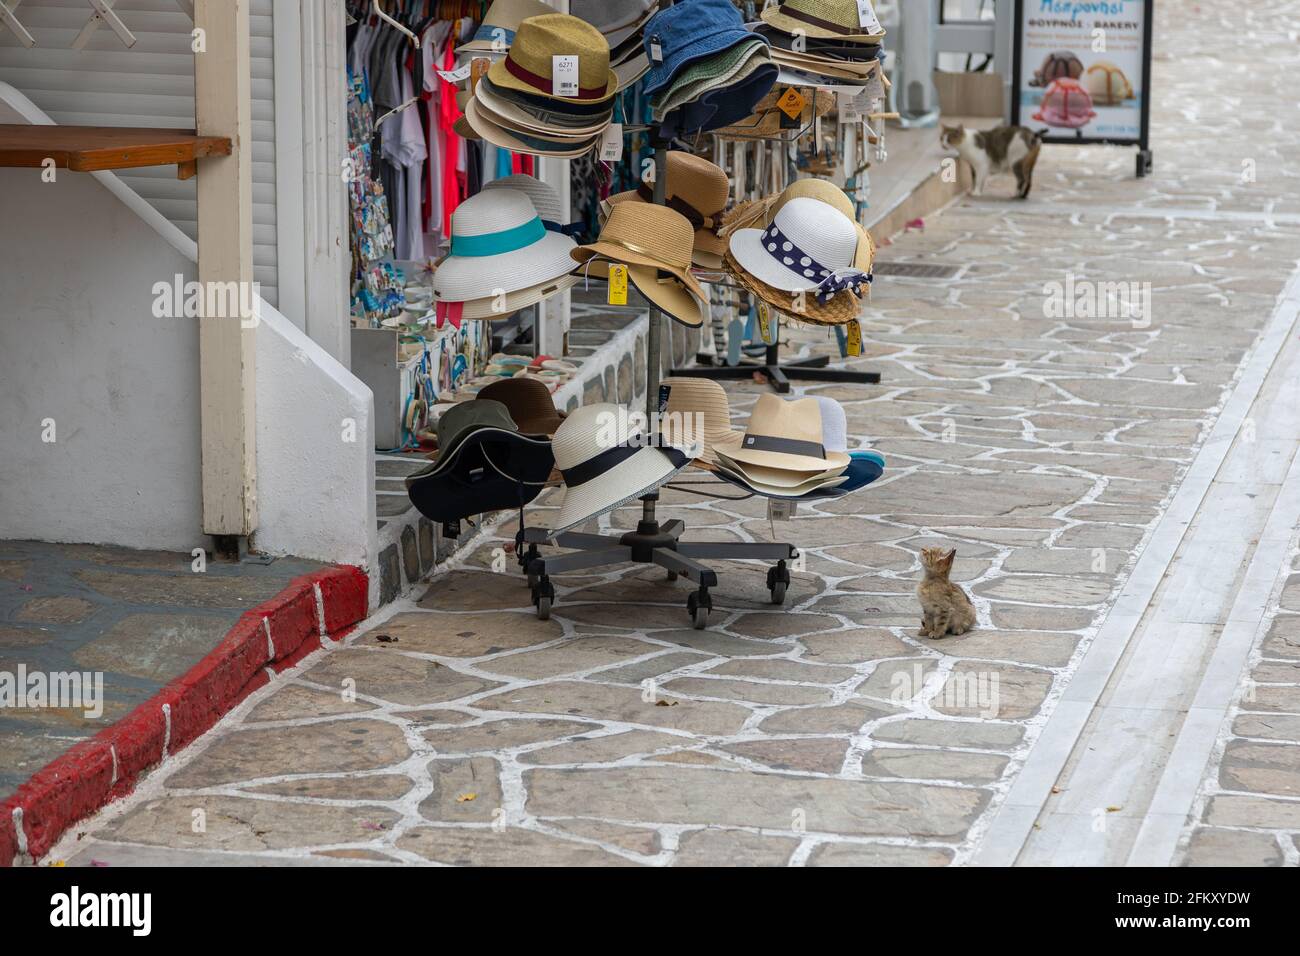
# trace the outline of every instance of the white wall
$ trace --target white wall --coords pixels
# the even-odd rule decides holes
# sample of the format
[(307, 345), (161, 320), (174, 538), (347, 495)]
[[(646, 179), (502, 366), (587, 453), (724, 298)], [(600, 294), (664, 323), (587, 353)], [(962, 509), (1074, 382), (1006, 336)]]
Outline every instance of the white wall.
[[(43, 183), (40, 170), (2, 168), (0, 172), (0, 493), (0, 538), (101, 543), (187, 551), (208, 544), (201, 523), (197, 320), (153, 317), (154, 283), (196, 278), (194, 244), (123, 186), (112, 173), (82, 174), (59, 170), (55, 183)], [(260, 521), (253, 545), (264, 550), (369, 567), (375, 539), (372, 397), (368, 389), (270, 306), (263, 305), (257, 336), (257, 438)], [(46, 117), (0, 83), (0, 123), (39, 122)], [(356, 420), (356, 442), (343, 441), (344, 418)], [(55, 442), (41, 441), (47, 419), (53, 419)]]
[[(113, 7), (138, 41), (127, 49), (110, 28), (101, 25), (82, 50), (71, 49), (71, 44), (94, 10), (87, 0), (25, 0), (14, 13), (36, 40), (36, 47), (25, 49), (8, 29), (0, 33), (0, 81), (16, 86), (59, 124), (194, 128), (194, 55), (191, 49), (192, 20), (175, 0), (116, 0)], [(252, 0), (250, 12), (254, 253), (255, 276), (267, 301), (278, 304), (277, 228), (273, 12), (273, 0)], [(123, 170), (122, 180), (192, 239), (196, 236), (196, 181), (176, 179), (174, 166)]]

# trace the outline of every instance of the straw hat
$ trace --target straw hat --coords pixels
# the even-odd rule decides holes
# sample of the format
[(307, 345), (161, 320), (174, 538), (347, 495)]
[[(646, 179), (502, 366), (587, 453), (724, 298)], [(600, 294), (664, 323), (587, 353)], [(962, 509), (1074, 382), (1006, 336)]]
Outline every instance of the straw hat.
[(713, 446), (718, 444), (733, 445), (740, 442), (744, 435), (731, 427), (729, 404), (725, 390), (719, 383), (705, 378), (680, 376), (667, 378), (661, 382), (660, 402), (663, 409), (660, 415), (660, 432), (670, 444), (680, 447), (698, 445), (698, 460), (715, 466), (719, 460)]
[(494, 0), (484, 15), (483, 21), (477, 29), (471, 40), (455, 48), (455, 53), (480, 52), (504, 55), (512, 44), (518, 28), (524, 19), (535, 16), (551, 14), (555, 10), (540, 0)]
[(484, 190), (460, 204), (452, 214), (451, 252), (437, 265), (433, 278), (434, 300), (445, 302), (468, 302), (548, 284), (572, 271), (570, 252), (574, 247), (573, 240), (557, 232), (547, 230), (528, 196), (514, 189)]
[(798, 321), (820, 326), (831, 326), (844, 325), (857, 317), (861, 307), (861, 299), (850, 292), (838, 294), (825, 303), (818, 302), (815, 296), (801, 293), (789, 293), (765, 284), (748, 274), (728, 251), (723, 258), (725, 269), (746, 289), (778, 312)]
[(687, 454), (675, 447), (651, 447), (634, 426), (627, 408), (618, 405), (601, 403), (579, 407), (557, 428), (552, 444), (556, 465), (564, 479), (566, 490), (551, 533), (552, 537), (649, 493), (676, 475), (689, 461)]
[(505, 319), (522, 309), (529, 307), (570, 289), (580, 281), (580, 276), (567, 274), (519, 290), (484, 296), (462, 302), (462, 319), (476, 319), (499, 320)]
[(568, 158), (580, 157), (595, 148), (602, 138), (600, 133), (593, 134), (589, 139), (575, 140), (549, 135), (540, 135), (507, 128), (492, 114), (484, 109), (481, 101), (472, 98), (467, 105), (464, 118), (470, 127), (479, 137), (499, 147), (513, 151), (535, 155)]
[(509, 129), (516, 129), (546, 138), (581, 138), (584, 133), (587, 138), (602, 131), (612, 118), (612, 104), (607, 102), (578, 107), (567, 104), (558, 104), (554, 100), (513, 90), (497, 88), (487, 77), (482, 77), (473, 96), (490, 121)]
[(741, 442), (714, 446), (719, 458), (732, 469), (748, 476), (751, 472), (770, 481), (773, 474), (761, 469), (778, 469), (802, 474), (801, 482), (811, 480), (819, 474), (828, 477), (841, 474), (851, 461), (845, 450), (847, 427), (842, 406), (830, 399), (811, 397), (787, 401), (770, 392), (759, 395)]
[[(721, 267), (720, 257), (728, 243), (717, 234), (730, 193), (730, 183), (725, 171), (705, 158), (676, 149), (667, 154), (665, 188), (667, 205), (685, 216), (695, 229), (692, 259), (700, 266), (715, 269)], [(612, 205), (629, 201), (653, 202), (653, 186), (644, 183), (635, 190), (611, 195), (607, 201)]]
[[(694, 237), (690, 222), (680, 213), (666, 206), (658, 206), (640, 202), (622, 202), (612, 207), (596, 241), (572, 250), (572, 258), (581, 263), (589, 263), (595, 257), (627, 264), (629, 279), (649, 301), (678, 321), (689, 326), (701, 326), (708, 315), (708, 295), (691, 273), (690, 253)], [(598, 261), (590, 265), (597, 276), (608, 275), (608, 263)]]
[(729, 239), (729, 251), (742, 268), (760, 281), (783, 291), (815, 294), (824, 301), (843, 291), (857, 292), (867, 282), (866, 275), (855, 267), (859, 237), (854, 222), (827, 203), (807, 197), (790, 199), (773, 218), (771, 225), (765, 229), (742, 229), (734, 232)]
[(492, 400), (504, 406), (521, 433), (531, 435), (552, 435), (566, 417), (554, 407), (550, 390), (536, 377), (522, 376), (502, 379), (485, 386), (478, 394), (480, 400)]
[(526, 194), (544, 223), (550, 222), (561, 223), (568, 218), (562, 209), (559, 195), (552, 186), (533, 176), (523, 173), (492, 180), (484, 185), (483, 190), (502, 189), (512, 189)]
[(874, 451), (855, 451), (850, 453), (850, 464), (840, 476), (823, 480), (810, 490), (770, 487), (764, 486), (760, 483), (753, 484), (743, 476), (730, 470), (718, 469), (713, 472), (716, 476), (738, 487), (767, 497), (797, 500), (815, 500), (838, 497), (855, 491), (881, 477), (884, 469), (884, 458)]
[(759, 15), (763, 21), (788, 33), (798, 35), (795, 31), (801, 31), (805, 36), (841, 40), (865, 44), (878, 44), (887, 35), (882, 27), (873, 33), (864, 30), (859, 26), (858, 0), (786, 0), (781, 5), (764, 8)]
[[(786, 116), (776, 104), (788, 86), (779, 84), (759, 102), (750, 116), (739, 122), (715, 131), (717, 135), (725, 139), (747, 140), (779, 137), (784, 132), (793, 132), (793, 129), (781, 127), (782, 118)], [(819, 88), (811, 98), (815, 116), (822, 116), (829, 112), (835, 101), (834, 93)], [(805, 102), (809, 98), (804, 90)], [(806, 104), (805, 113), (810, 108)]]
[[(494, 86), (543, 96), (563, 102), (591, 103), (607, 100), (617, 91), (618, 79), (609, 66), (609, 45), (597, 29), (574, 16), (554, 13), (526, 18), (521, 22), (506, 57), (492, 64), (487, 74)], [(561, 97), (553, 91), (553, 57), (559, 55), (578, 56), (578, 93), (576, 97)]]
[(858, 244), (854, 267), (869, 274), (874, 264), (875, 245), (869, 233), (857, 222), (854, 206), (843, 189), (826, 180), (811, 177), (795, 181), (778, 195), (750, 201), (737, 205), (725, 218), (718, 235), (727, 240), (733, 232), (743, 228), (765, 228), (771, 225), (773, 217), (792, 199), (804, 197), (816, 199), (832, 206), (854, 222), (858, 232)]

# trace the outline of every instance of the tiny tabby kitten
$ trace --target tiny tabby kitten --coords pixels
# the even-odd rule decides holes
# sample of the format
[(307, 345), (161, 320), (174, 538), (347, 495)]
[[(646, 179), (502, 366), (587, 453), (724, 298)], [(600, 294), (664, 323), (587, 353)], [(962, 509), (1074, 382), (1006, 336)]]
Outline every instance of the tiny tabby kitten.
[(949, 634), (960, 635), (972, 629), (976, 619), (975, 609), (964, 590), (949, 580), (949, 575), (955, 556), (955, 549), (945, 551), (941, 548), (924, 548), (920, 553), (925, 576), (916, 589), (923, 613), (919, 636), (937, 639)]
[(1041, 148), (1041, 135), (1024, 127), (1014, 126), (1003, 126), (983, 131), (967, 130), (962, 124), (955, 127), (942, 126), (941, 141), (943, 147), (956, 150), (959, 156), (971, 165), (974, 175), (973, 195), (982, 195), (987, 178), (993, 174), (1013, 172), (1017, 180), (1017, 198), (1027, 198), (1031, 189), (1033, 170)]

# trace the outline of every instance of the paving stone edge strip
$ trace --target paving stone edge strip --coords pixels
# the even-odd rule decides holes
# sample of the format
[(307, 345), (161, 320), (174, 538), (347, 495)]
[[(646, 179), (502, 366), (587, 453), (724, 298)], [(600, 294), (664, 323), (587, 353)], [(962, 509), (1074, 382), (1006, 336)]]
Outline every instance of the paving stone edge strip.
[(39, 860), (73, 824), (132, 791), (138, 781), (167, 756), (187, 746), (254, 691), (268, 683), (271, 673), (283, 672), (327, 641), (340, 642), (368, 613), (368, 574), (356, 567), (340, 566), (300, 576), (273, 598), (245, 612), (217, 646), (189, 670), (123, 718), (46, 765), (0, 805), (0, 867)]

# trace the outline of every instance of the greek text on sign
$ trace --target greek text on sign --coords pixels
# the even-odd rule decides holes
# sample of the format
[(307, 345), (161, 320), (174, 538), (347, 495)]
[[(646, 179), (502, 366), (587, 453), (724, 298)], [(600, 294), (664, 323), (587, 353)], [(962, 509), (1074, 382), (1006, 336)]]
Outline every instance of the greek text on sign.
[(557, 96), (576, 97), (579, 93), (579, 57), (575, 55), (553, 55), (553, 94)]
[(802, 113), (806, 102), (794, 87), (789, 87), (777, 102), (778, 107), (788, 116), (792, 119), (797, 119)]

